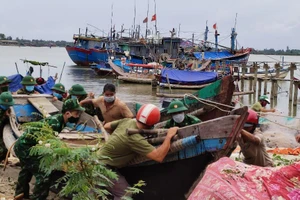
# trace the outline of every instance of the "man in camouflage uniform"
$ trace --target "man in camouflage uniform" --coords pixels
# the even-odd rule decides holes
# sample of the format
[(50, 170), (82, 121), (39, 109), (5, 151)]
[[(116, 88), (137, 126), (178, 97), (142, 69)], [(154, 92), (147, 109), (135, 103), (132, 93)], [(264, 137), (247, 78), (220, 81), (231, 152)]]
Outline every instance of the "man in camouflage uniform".
[(185, 114), (184, 111), (188, 110), (181, 101), (177, 100), (173, 100), (168, 107), (168, 111), (167, 114), (171, 114), (172, 115), (172, 119), (169, 119), (166, 124), (164, 128), (169, 128), (177, 126), (178, 127), (182, 127), (194, 124), (201, 122), (201, 120), (194, 116)]
[(3, 92), (8, 92), (9, 90), (9, 83), (12, 81), (10, 80), (5, 76), (0, 76), (0, 94)]
[[(69, 90), (69, 97), (68, 95), (67, 99), (78, 99), (79, 103), (80, 102), (83, 100), (88, 98), (93, 99), (93, 94), (88, 94), (85, 90), (82, 85), (78, 84), (74, 84)], [(96, 114), (96, 110), (93, 105), (94, 104), (85, 104), (81, 106), (85, 108), (85, 112), (93, 116), (94, 115)]]
[(37, 84), (35, 79), (31, 76), (26, 76), (22, 79), (21, 83), (23, 86), (23, 88), (18, 90), (17, 93), (18, 94), (28, 94), (26, 95), (35, 94), (39, 94), (36, 90), (35, 92), (34, 86)]
[(62, 101), (64, 100), (65, 93), (66, 95), (65, 87), (64, 85), (60, 83), (56, 83), (51, 89), (53, 93), (52, 92), (53, 98), (53, 100), (57, 100)]
[(0, 96), (0, 162), (5, 159), (7, 151), (6, 147), (3, 141), (3, 130), (5, 123), (8, 118), (9, 113), (10, 109), (10, 106), (14, 105), (14, 100), (10, 92), (2, 92)]
[[(21, 170), (19, 174), (15, 195), (19, 195), (23, 193), (25, 198), (29, 198), (29, 183), (33, 176), (35, 175), (36, 181), (33, 193), (30, 199), (37, 199), (42, 200), (47, 198), (49, 191), (51, 181), (49, 176), (48, 178), (43, 172), (39, 170), (40, 157), (30, 155), (30, 148), (36, 145), (38, 141), (35, 140), (31, 135), (35, 133), (30, 133), (26, 131), (17, 141), (14, 147), (15, 152), (20, 161), (21, 166)], [(52, 127), (53, 131), (61, 132), (67, 122), (73, 123), (77, 122), (82, 111), (86, 110), (80, 106), (78, 101), (74, 99), (64, 101), (62, 109), (62, 114), (58, 114), (49, 117), (44, 120)]]

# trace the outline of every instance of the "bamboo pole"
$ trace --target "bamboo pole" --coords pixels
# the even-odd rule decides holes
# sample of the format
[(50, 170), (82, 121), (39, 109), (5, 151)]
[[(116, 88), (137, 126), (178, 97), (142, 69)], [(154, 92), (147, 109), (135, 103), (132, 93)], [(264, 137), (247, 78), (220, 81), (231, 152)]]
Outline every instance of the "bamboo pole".
[[(280, 74), (280, 69), (281, 67), (279, 63), (276, 63), (274, 67), (275, 67), (276, 71), (276, 76), (274, 77), (279, 78)], [(275, 89), (274, 93), (274, 97), (277, 98), (278, 90), (278, 83), (276, 80), (275, 82), (274, 91)]]
[(257, 72), (259, 68), (259, 64), (258, 66), (256, 62), (255, 62), (253, 67), (254, 71), (254, 75), (253, 88), (254, 94), (256, 94), (256, 93), (257, 89), (256, 91), (257, 83)]
[(292, 101), (293, 90), (294, 76), (294, 70), (296, 69), (296, 65), (293, 63), (291, 63), (289, 70), (290, 68), (290, 78), (291, 82), (290, 80), (289, 96), (289, 101)]
[(261, 95), (262, 79), (258, 79), (258, 97), (262, 96)]
[[(265, 77), (266, 79), (268, 76), (268, 72), (269, 68), (268, 64), (264, 64), (263, 68), (265, 69)], [(267, 93), (267, 80), (265, 79), (264, 82), (264, 95), (268, 94)]]
[(105, 141), (107, 141), (109, 137), (109, 132), (108, 134), (104, 127), (102, 123), (97, 116), (96, 114), (94, 117), (94, 119), (98, 128), (99, 129), (100, 129), (102, 134), (103, 134)]
[(242, 66), (242, 70), (241, 85), (241, 90), (243, 93), (244, 89), (244, 82), (245, 78), (243, 77), (245, 77), (246, 69), (246, 63), (243, 63)]
[(298, 87), (299, 83), (300, 82), (296, 81), (294, 83), (294, 94), (293, 105), (296, 106), (297, 106), (298, 96)]
[(166, 77), (169, 89), (172, 94), (172, 91), (171, 86), (169, 81), (168, 74), (166, 74)]

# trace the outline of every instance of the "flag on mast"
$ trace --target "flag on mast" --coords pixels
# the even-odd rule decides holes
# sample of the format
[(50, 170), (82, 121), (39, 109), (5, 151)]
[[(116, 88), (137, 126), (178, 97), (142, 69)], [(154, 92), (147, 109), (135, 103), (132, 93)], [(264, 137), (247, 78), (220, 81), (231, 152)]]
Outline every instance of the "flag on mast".
[(213, 26), (213, 30), (214, 28), (216, 31), (217, 27), (217, 23), (216, 22)]
[(151, 19), (151, 21), (156, 21), (156, 14), (154, 14)]
[(146, 17), (143, 21), (143, 23), (147, 23), (148, 21), (148, 17)]

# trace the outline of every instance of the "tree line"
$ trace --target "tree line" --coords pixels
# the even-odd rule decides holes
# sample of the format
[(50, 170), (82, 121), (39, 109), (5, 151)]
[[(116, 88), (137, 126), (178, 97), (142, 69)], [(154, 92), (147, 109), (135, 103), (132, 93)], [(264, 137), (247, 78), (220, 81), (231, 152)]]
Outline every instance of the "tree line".
[(0, 34), (0, 40), (4, 41), (5, 40), (13, 41), (15, 42), (10, 44), (12, 45), (27, 46), (38, 46), (36, 47), (51, 46), (49, 47), (53, 46), (64, 47), (67, 45), (72, 45), (73, 43), (74, 42), (70, 42), (62, 40), (58, 41), (50, 40), (45, 40), (39, 39), (41, 40), (34, 39), (30, 40), (26, 39), (21, 39), (17, 37), (16, 37), (14, 41), (13, 38), (10, 36), (5, 36), (5, 34), (1, 33)]
[(258, 54), (275, 55), (300, 55), (300, 50), (298, 49), (291, 49), (287, 46), (286, 50), (280, 49), (282, 50), (276, 50), (272, 48), (271, 49), (257, 50), (254, 49), (251, 53), (252, 54)]

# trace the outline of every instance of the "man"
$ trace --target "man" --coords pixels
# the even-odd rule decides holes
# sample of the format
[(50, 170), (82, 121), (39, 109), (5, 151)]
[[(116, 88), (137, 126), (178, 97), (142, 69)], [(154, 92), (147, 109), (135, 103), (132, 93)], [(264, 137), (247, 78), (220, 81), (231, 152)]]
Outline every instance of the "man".
[(29, 95), (34, 94), (40, 94), (36, 91), (35, 90), (34, 86), (37, 84), (35, 79), (31, 76), (26, 76), (22, 79), (21, 83), (23, 86), (24, 87), (20, 89), (15, 93), (20, 94), (25, 94)]
[[(3, 128), (5, 124), (5, 122), (8, 118), (10, 111), (10, 106), (13, 106), (14, 104), (14, 100), (10, 92), (2, 92), (0, 96), (0, 130), (3, 130)], [(7, 151), (7, 149), (3, 141), (3, 136), (1, 131), (0, 133), (0, 162), (5, 159)]]
[(259, 118), (256, 112), (250, 109), (248, 111), (249, 114), (247, 120), (241, 133), (241, 137), (238, 140), (242, 152), (244, 156), (244, 163), (252, 165), (255, 165), (265, 167), (270, 167), (274, 166), (273, 162), (271, 158), (268, 154), (266, 150), (266, 146), (264, 137), (263, 136), (256, 128), (258, 124)]
[(194, 116), (185, 114), (184, 111), (188, 110), (181, 101), (177, 100), (173, 100), (168, 107), (168, 109), (167, 114), (171, 114), (172, 115), (172, 119), (169, 119), (166, 124), (164, 128), (170, 128), (175, 126), (182, 127), (194, 124), (201, 122), (201, 120)]
[(267, 96), (263, 95), (261, 97), (260, 95), (259, 101), (254, 104), (253, 105), (251, 109), (252, 109), (257, 112), (274, 112), (277, 110), (273, 109), (267, 109), (265, 108), (267, 104), (270, 104), (270, 101)]
[(9, 83), (12, 81), (10, 80), (5, 76), (0, 76), (0, 94), (3, 92), (8, 92), (9, 90)]
[(66, 94), (65, 87), (64, 85), (60, 83), (56, 83), (51, 89), (52, 90), (53, 100), (56, 101), (56, 100), (63, 101), (65, 94)]
[[(137, 114), (136, 119), (131, 119), (127, 118), (107, 123), (104, 126), (105, 129), (112, 134), (109, 139), (99, 151), (99, 155), (103, 161), (108, 167), (115, 168), (120, 168), (125, 166), (136, 156), (140, 154), (158, 162), (162, 162), (167, 154), (169, 150), (172, 137), (176, 134), (178, 127), (174, 127), (169, 129), (166, 137), (162, 145), (156, 148), (149, 143), (143, 136), (139, 134), (129, 135), (126, 133), (126, 129), (149, 129), (160, 120), (160, 111), (155, 105), (151, 104), (146, 104), (141, 107)], [(125, 193), (125, 189), (129, 186), (125, 178), (121, 174), (117, 172), (119, 176), (118, 181), (116, 181), (112, 187), (107, 189), (113, 194), (115, 200), (121, 199), (121, 198)], [(108, 157), (109, 159), (105, 159)], [(101, 157), (104, 156), (105, 158)]]
[[(36, 181), (33, 193), (31, 199), (37, 199), (42, 200), (47, 198), (49, 192), (50, 184), (50, 177), (47, 177), (43, 172), (39, 170), (40, 157), (30, 155), (30, 148), (36, 145), (38, 141), (37, 141), (31, 136), (37, 132), (30, 133), (27, 129), (24, 134), (18, 139), (14, 147), (15, 152), (20, 161), (21, 166), (21, 170), (19, 173), (18, 181), (15, 194), (16, 195), (24, 194), (23, 198), (29, 198), (29, 183), (34, 175), (36, 179)], [(55, 132), (61, 132), (67, 122), (73, 123), (77, 122), (81, 113), (84, 109), (79, 105), (78, 101), (74, 99), (64, 101), (62, 109), (62, 114), (57, 114), (44, 119)]]
[(300, 133), (298, 134), (297, 134), (295, 138), (298, 143), (300, 143)]
[(95, 107), (100, 109), (103, 117), (104, 122), (106, 123), (125, 118), (133, 118), (134, 116), (133, 114), (124, 102), (123, 102), (116, 97), (116, 89), (114, 85), (109, 83), (104, 86), (103, 91), (103, 96), (101, 96), (96, 99), (86, 99), (80, 102), (80, 105), (84, 106), (85, 105), (91, 104)]
[[(74, 84), (69, 90), (69, 97), (68, 95), (67, 99), (78, 99), (79, 103), (80, 102), (86, 99), (92, 99), (94, 98), (94, 94), (93, 93), (89, 93), (89, 95), (85, 90), (83, 86), (79, 84)], [(93, 105), (83, 105), (82, 108), (83, 106), (86, 110), (85, 112), (91, 115), (95, 115), (96, 113), (95, 109)]]

